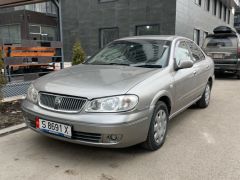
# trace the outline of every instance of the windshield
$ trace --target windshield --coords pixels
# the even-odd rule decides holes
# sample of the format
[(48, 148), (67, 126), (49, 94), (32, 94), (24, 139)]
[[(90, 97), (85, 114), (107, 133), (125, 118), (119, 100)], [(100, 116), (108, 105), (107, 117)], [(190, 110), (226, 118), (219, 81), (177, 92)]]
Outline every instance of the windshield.
[(168, 64), (169, 55), (171, 42), (170, 41), (160, 40), (122, 40), (118, 41), (115, 41), (108, 45), (94, 56), (88, 60), (85, 64), (108, 65), (126, 65), (130, 66), (149, 67), (166, 67)]

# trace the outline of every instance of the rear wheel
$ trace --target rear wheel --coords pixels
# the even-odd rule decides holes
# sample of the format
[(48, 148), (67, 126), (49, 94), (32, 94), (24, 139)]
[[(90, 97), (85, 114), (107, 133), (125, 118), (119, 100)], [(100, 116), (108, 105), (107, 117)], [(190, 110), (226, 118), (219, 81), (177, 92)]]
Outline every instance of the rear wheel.
[(147, 149), (153, 151), (159, 149), (164, 143), (166, 138), (168, 121), (169, 120), (169, 116), (167, 107), (165, 103), (161, 101), (159, 101), (156, 105), (152, 118), (150, 125), (150, 126), (147, 139), (146, 142), (143, 143), (143, 146)]
[(205, 108), (208, 107), (208, 106), (210, 102), (211, 90), (211, 86), (210, 82), (208, 82), (205, 88), (205, 90), (201, 98), (197, 103), (197, 106), (201, 108)]

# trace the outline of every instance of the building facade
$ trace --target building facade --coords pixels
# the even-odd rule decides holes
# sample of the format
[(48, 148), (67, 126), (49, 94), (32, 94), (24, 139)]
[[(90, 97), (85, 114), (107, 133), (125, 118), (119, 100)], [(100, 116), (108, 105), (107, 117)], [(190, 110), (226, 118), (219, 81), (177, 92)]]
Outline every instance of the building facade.
[(234, 22), (234, 10), (233, 1), (231, 5), (230, 1), (208, 0), (177, 0), (176, 21), (176, 25), (175, 34), (187, 37), (193, 39), (197, 44), (202, 45), (203, 41), (208, 34), (213, 33), (213, 29), (218, 26), (224, 25), (225, 26), (229, 26), (233, 28)]
[(174, 34), (187, 37), (201, 45), (206, 35), (213, 32), (213, 30), (216, 26), (223, 25), (233, 27), (234, 21), (233, 9), (237, 4), (232, 0), (148, 0), (77, 0), (62, 0), (63, 35), (65, 60), (71, 60), (71, 50), (74, 42), (79, 40), (87, 54), (87, 55), (91, 55), (111, 41), (115, 39), (128, 36), (143, 35), (174, 35)]
[[(65, 61), (71, 61), (73, 43), (80, 41), (87, 55), (92, 55), (107, 44), (113, 40), (123, 37), (139, 35), (178, 35), (188, 37), (201, 45), (207, 34), (212, 33), (216, 26), (222, 25), (234, 27), (234, 9), (236, 6), (236, 0), (61, 0), (61, 11), (64, 52)], [(19, 6), (10, 8), (0, 9), (1, 16), (0, 23), (0, 42), (17, 42), (22, 39), (55, 41), (59, 40), (60, 34), (58, 21), (57, 10), (53, 2), (47, 1), (41, 3)]]
[(48, 2), (39, 3), (35, 4), (0, 9), (0, 16), (1, 14), (0, 23), (0, 44), (20, 44), (22, 40), (35, 40), (56, 41), (59, 39), (59, 35), (57, 15), (57, 10), (52, 2), (48, 1)]

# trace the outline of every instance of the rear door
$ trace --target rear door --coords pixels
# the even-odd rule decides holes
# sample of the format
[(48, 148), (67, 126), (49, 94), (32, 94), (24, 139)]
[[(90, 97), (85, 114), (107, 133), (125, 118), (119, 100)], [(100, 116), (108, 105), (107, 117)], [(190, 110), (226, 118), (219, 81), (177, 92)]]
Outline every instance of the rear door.
[(209, 55), (214, 60), (215, 64), (237, 64), (238, 56), (238, 39), (237, 35), (231, 34), (230, 35), (224, 34), (218, 34), (214, 35), (207, 37), (203, 45), (203, 49), (207, 55)]

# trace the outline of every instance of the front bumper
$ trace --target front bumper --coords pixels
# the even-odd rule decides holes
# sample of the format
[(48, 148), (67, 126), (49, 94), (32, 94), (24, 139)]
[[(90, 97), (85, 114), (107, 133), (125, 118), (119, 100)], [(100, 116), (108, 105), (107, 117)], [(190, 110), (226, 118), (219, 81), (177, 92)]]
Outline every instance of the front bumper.
[[(70, 114), (66, 114), (54, 112), (49, 111), (44, 109), (25, 100), (22, 105), (22, 108), (24, 113), (25, 121), (29, 128), (37, 132), (50, 137), (61, 140), (74, 143), (93, 146), (106, 147), (118, 148), (131, 146), (145, 141), (147, 137), (150, 123), (151, 115), (151, 110), (147, 109), (136, 112), (121, 113), (117, 114), (109, 113), (90, 113)], [(72, 133), (73, 135), (71, 139), (50, 134), (43, 132), (36, 128), (35, 123), (36, 116), (37, 117), (50, 121), (71, 125), (72, 127)], [(120, 138), (116, 141), (107, 141), (110, 135), (120, 135)]]

